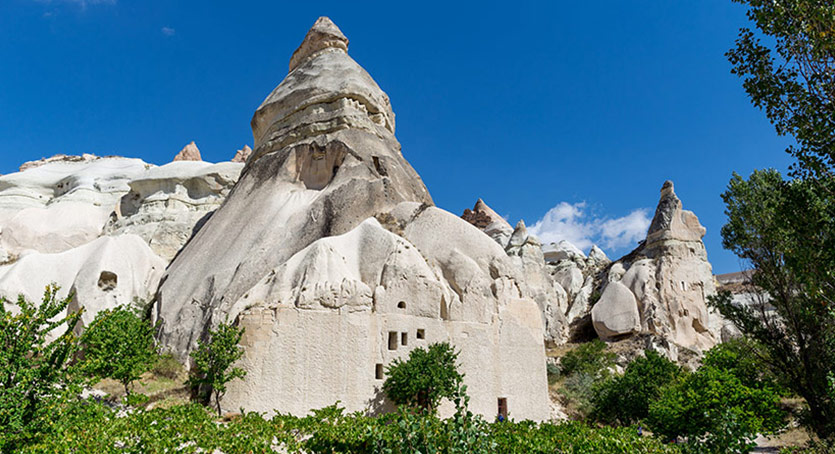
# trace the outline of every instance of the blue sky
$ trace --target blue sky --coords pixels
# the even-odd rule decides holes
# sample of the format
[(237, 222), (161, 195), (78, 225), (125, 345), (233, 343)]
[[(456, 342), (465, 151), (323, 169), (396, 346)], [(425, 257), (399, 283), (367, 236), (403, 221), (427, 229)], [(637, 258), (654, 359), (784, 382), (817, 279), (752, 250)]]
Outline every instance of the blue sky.
[(438, 206), (459, 214), (480, 197), (513, 223), (522, 218), (546, 239), (568, 238), (584, 246), (600, 242), (612, 257), (628, 252), (652, 215), (663, 181), (671, 178), (686, 209), (693, 210), (707, 228), (706, 245), (715, 273), (737, 271), (738, 258), (722, 249), (719, 231), (725, 220), (720, 196), (734, 170), (746, 176), (755, 168), (787, 167), (786, 139), (778, 137), (761, 112), (753, 108), (723, 55), (733, 44), (738, 28), (746, 24), (743, 7), (728, 0), (445, 2), (291, 2), (269, 1), (227, 2), (159, 0), (1, 0), (0, 5), (0, 173), (11, 173), (24, 161), (64, 153), (118, 154), (166, 164), (188, 141), (195, 140), (206, 161), (227, 160), (252, 139), (249, 122), (256, 107), (285, 76), (290, 55), (318, 16), (330, 16), (351, 41), (349, 52), (391, 97), (404, 154), (421, 175)]

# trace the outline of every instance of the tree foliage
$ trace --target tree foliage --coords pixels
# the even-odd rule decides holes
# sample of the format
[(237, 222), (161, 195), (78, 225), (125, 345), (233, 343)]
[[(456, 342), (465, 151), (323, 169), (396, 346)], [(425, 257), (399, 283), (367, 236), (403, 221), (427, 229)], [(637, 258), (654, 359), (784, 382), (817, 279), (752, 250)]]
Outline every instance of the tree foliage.
[(84, 352), (83, 368), (87, 374), (100, 378), (109, 378), (119, 381), (124, 387), (126, 395), (130, 395), (129, 385), (152, 367), (158, 358), (153, 335), (153, 328), (150, 323), (142, 318), (136, 309), (126, 306), (120, 306), (113, 309), (99, 312), (81, 337), (81, 342)]
[(785, 415), (779, 407), (779, 395), (772, 390), (746, 387), (738, 378), (728, 371), (704, 365), (695, 372), (686, 374), (681, 379), (663, 388), (658, 398), (649, 403), (647, 422), (655, 434), (671, 439), (687, 437), (689, 444), (699, 446), (699, 452), (720, 454), (729, 453), (747, 453), (754, 447), (753, 440), (758, 433), (771, 433), (783, 427)]
[(246, 375), (246, 371), (238, 367), (231, 366), (242, 357), (244, 352), (239, 343), (245, 331), (229, 323), (222, 323), (214, 330), (209, 330), (209, 342), (198, 341), (198, 348), (191, 353), (194, 364), (194, 373), (189, 381), (191, 385), (200, 388), (207, 387), (214, 398), (218, 416), (221, 416), (221, 399), (225, 395), (228, 383), (237, 378), (242, 378)]
[(729, 222), (722, 228), (723, 244), (751, 265), (751, 291), (758, 295), (759, 301), (753, 305), (741, 305), (734, 303), (730, 294), (724, 293), (710, 299), (710, 304), (761, 347), (760, 361), (791, 390), (804, 398), (809, 407), (804, 421), (821, 439), (835, 438), (835, 404), (832, 379), (835, 373), (835, 232), (835, 200), (829, 195), (835, 187), (835, 179), (799, 179), (784, 181), (778, 171), (755, 171), (747, 181), (735, 174), (723, 196)]
[(677, 364), (663, 357), (654, 350), (646, 350), (645, 356), (637, 358), (628, 364), (623, 374), (609, 379), (599, 384), (594, 391), (592, 402), (592, 409), (591, 417), (598, 421), (614, 424), (628, 425), (638, 423), (647, 417), (650, 403), (656, 400), (659, 396), (663, 387), (673, 382), (682, 375), (682, 370)]
[(59, 287), (53, 284), (46, 288), (42, 301), (39, 305), (28, 301), (20, 295), (16, 303), (16, 311), (5, 308), (9, 302), (0, 298), (0, 452), (6, 452), (24, 443), (30, 442), (49, 430), (61, 404), (68, 395), (77, 390), (69, 365), (70, 360), (77, 349), (77, 339), (71, 331), (82, 315), (80, 311), (67, 315), (66, 310), (73, 296), (58, 298)]
[(762, 109), (781, 135), (792, 135), (798, 144), (789, 148), (788, 152), (798, 159), (799, 166), (795, 166), (798, 175), (832, 176), (832, 171), (835, 166), (835, 2), (824, 0), (733, 0), (748, 5), (748, 16), (759, 32), (746, 28), (741, 28), (735, 47), (726, 54), (734, 67), (732, 72), (743, 78), (743, 85), (754, 105)]
[(398, 358), (388, 365), (386, 372), (387, 377), (383, 385), (383, 390), (391, 401), (398, 405), (404, 405), (431, 413), (435, 411), (442, 398), (454, 399), (461, 386), (463, 375), (458, 370), (457, 360), (458, 354), (449, 343), (444, 342), (430, 345), (428, 349), (416, 348), (410, 351), (408, 359), (404, 361)]
[(576, 373), (584, 373), (590, 375), (595, 378), (600, 378), (609, 374), (609, 370), (615, 363), (615, 354), (607, 351), (607, 347), (606, 343), (599, 339), (594, 339), (593, 341), (582, 344), (564, 354), (560, 360), (561, 371), (564, 376), (569, 376)]

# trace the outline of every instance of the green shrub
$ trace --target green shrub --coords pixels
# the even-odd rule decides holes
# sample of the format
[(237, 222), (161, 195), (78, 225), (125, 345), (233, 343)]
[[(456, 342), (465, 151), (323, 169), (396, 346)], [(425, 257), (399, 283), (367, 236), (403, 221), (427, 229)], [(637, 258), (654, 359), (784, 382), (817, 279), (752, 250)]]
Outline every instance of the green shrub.
[(558, 380), (562, 372), (560, 366), (549, 362), (546, 366), (546, 371), (549, 385), (555, 384)]
[(170, 353), (164, 353), (166, 354), (159, 355), (152, 369), (152, 371), (155, 375), (171, 379), (177, 379), (180, 374), (183, 370), (183, 367), (177, 359)]
[(598, 380), (593, 375), (582, 372), (577, 372), (567, 377), (558, 392), (568, 401), (568, 408), (573, 416), (579, 416), (582, 420), (588, 415), (592, 408), (591, 401), (596, 384)]
[(433, 413), (443, 398), (455, 398), (459, 389), (464, 376), (457, 370), (457, 361), (458, 353), (447, 342), (429, 345), (428, 349), (416, 348), (410, 351), (408, 360), (404, 361), (398, 358), (388, 365), (386, 372), (387, 377), (383, 385), (383, 389), (389, 399), (397, 405), (405, 405), (411, 408)]
[(626, 368), (623, 375), (613, 377), (601, 383), (595, 387), (591, 401), (592, 409), (591, 417), (597, 421), (613, 424), (629, 425), (637, 423), (647, 417), (650, 403), (659, 397), (662, 387), (676, 380), (682, 374), (681, 367), (652, 350), (647, 350), (644, 357), (635, 358)]
[(581, 372), (599, 378), (609, 374), (609, 369), (614, 366), (616, 354), (606, 351), (607, 347), (606, 343), (597, 338), (592, 341), (580, 345), (566, 353), (561, 359), (560, 364), (563, 376), (567, 376)]
[(658, 399), (650, 402), (647, 421), (653, 432), (668, 439), (686, 437), (690, 444), (698, 447), (698, 453), (747, 453), (754, 446), (752, 441), (758, 433), (773, 433), (785, 425), (785, 415), (779, 408), (779, 395), (772, 390), (746, 387), (733, 373), (713, 367), (705, 366), (664, 388)]
[[(405, 407), (394, 413), (376, 417), (365, 416), (359, 413), (345, 414), (344, 410), (335, 405), (318, 410), (303, 418), (280, 414), (268, 419), (257, 413), (249, 412), (227, 422), (217, 422), (204, 407), (194, 404), (149, 410), (137, 409), (120, 418), (114, 409), (95, 402), (75, 402), (65, 411), (57, 427), (37, 443), (15, 452), (28, 453), (96, 453), (121, 452), (140, 453), (191, 452), (260, 453), (281, 451), (290, 454), (379, 453), (397, 454), (428, 453), (463, 454), (550, 454), (555, 453), (612, 454), (674, 454), (680, 452), (677, 446), (665, 445), (656, 439), (640, 436), (635, 428), (595, 428), (582, 423), (539, 424), (528, 421), (489, 423), (466, 410), (466, 398), (457, 402), (455, 416), (443, 420), (430, 413), (411, 411)], [(465, 396), (464, 390), (459, 390), (458, 395)]]
[(221, 416), (221, 400), (226, 391), (226, 385), (235, 378), (243, 378), (247, 372), (240, 368), (231, 366), (242, 357), (244, 352), (238, 344), (242, 338), (244, 330), (227, 323), (221, 323), (216, 330), (209, 330), (209, 342), (198, 341), (198, 348), (190, 354), (194, 362), (194, 372), (188, 383), (197, 388), (208, 388), (210, 393), (213, 394), (216, 405), (217, 415)]
[(785, 390), (778, 384), (777, 380), (763, 362), (762, 358), (767, 357), (767, 353), (762, 348), (752, 341), (742, 338), (738, 338), (717, 345), (706, 352), (702, 362), (703, 366), (714, 367), (728, 372), (736, 377), (745, 386), (757, 389), (771, 389), (786, 394)]
[[(20, 295), (16, 303), (19, 312), (14, 314), (6, 309), (7, 300), (0, 298), (0, 452), (7, 452), (38, 439), (42, 435), (52, 431), (55, 418), (60, 416), (59, 405), (79, 390), (69, 366), (70, 359), (77, 349), (77, 340), (71, 331), (81, 316), (81, 311), (62, 317), (72, 298), (72, 294), (63, 299), (56, 298), (60, 287), (53, 284), (47, 287), (40, 305), (33, 304)], [(62, 334), (50, 342), (48, 338), (57, 331)]]
[(81, 341), (84, 351), (84, 359), (81, 367), (87, 373), (99, 378), (112, 378), (123, 384), (126, 395), (130, 395), (129, 384), (136, 380), (153, 365), (157, 355), (153, 334), (153, 327), (132, 308), (125, 306), (120, 306), (114, 309), (99, 312), (81, 337)]

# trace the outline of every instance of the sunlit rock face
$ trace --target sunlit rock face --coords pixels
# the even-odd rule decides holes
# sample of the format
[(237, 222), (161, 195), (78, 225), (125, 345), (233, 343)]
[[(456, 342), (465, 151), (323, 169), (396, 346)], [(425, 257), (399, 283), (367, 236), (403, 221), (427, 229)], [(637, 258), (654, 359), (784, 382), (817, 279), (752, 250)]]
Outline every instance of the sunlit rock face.
[(209, 328), (229, 319), (246, 328), (244, 338), (246, 379), (233, 382), (222, 404), (225, 408), (301, 413), (339, 401), (349, 410), (383, 411), (389, 407), (381, 392), (384, 366), (418, 346), (448, 340), (461, 351), (460, 361), (474, 411), (491, 418), (497, 413), (497, 399), (505, 399), (514, 418), (542, 420), (549, 416), (541, 311), (529, 295), (524, 276), (499, 244), (459, 217), (434, 207), (426, 187), (404, 157), (394, 136), (394, 115), (387, 95), (347, 53), (348, 40), (328, 18), (319, 18), (291, 59), (290, 71), (257, 110), (252, 120), (254, 147), (239, 180), (224, 202), (175, 258), (162, 280), (155, 307), (161, 345), (184, 360)]
[(129, 191), (128, 183), (150, 166), (141, 160), (116, 157), (101, 158), (92, 155), (76, 156), (60, 156), (24, 164), (23, 171), (0, 177), (0, 250), (8, 262), (28, 251), (47, 253), (62, 252), (87, 243), (99, 237), (113, 210), (120, 198)]
[[(662, 187), (660, 200), (645, 242), (630, 254), (614, 263), (608, 270), (607, 281), (599, 301), (591, 310), (594, 328), (601, 337), (608, 339), (639, 333), (651, 334), (678, 346), (697, 351), (708, 349), (718, 341), (709, 329), (709, 316), (706, 304), (708, 296), (716, 292), (711, 268), (702, 239), (705, 233), (695, 214), (682, 208), (681, 200), (676, 196), (672, 182), (666, 181)], [(674, 348), (669, 352), (675, 356)]]
[(194, 233), (222, 203), (237, 181), (244, 164), (229, 162), (214, 164), (201, 161), (178, 161), (148, 169), (128, 183), (130, 191), (121, 198), (105, 228), (105, 233), (112, 235), (125, 234), (135, 234), (144, 239), (155, 253), (170, 262)]

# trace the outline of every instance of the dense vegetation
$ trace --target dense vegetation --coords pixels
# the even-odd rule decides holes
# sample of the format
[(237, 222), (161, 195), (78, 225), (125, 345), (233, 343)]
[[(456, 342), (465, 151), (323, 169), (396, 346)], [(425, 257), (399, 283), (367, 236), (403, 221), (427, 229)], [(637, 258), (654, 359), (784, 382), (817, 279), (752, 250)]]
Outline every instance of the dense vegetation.
[(84, 347), (82, 367), (87, 374), (96, 378), (113, 378), (123, 385), (126, 395), (130, 395), (130, 384), (141, 377), (157, 360), (157, 353), (153, 333), (153, 327), (140, 316), (141, 309), (123, 306), (99, 312), (81, 338), (81, 343)]
[(780, 135), (790, 136), (796, 142), (786, 151), (795, 159), (788, 180), (774, 170), (755, 171), (747, 180), (735, 174), (723, 196), (729, 222), (722, 228), (723, 245), (744, 260), (751, 268), (750, 288), (761, 296), (759, 308), (734, 304), (730, 294), (724, 293), (712, 299), (712, 304), (758, 347), (750, 351), (781, 384), (803, 398), (807, 406), (802, 422), (826, 444), (835, 445), (835, 174), (835, 2), (819, 0), (735, 0), (748, 6), (748, 16), (758, 30), (741, 29), (736, 45), (727, 55), (754, 105), (763, 110)]

